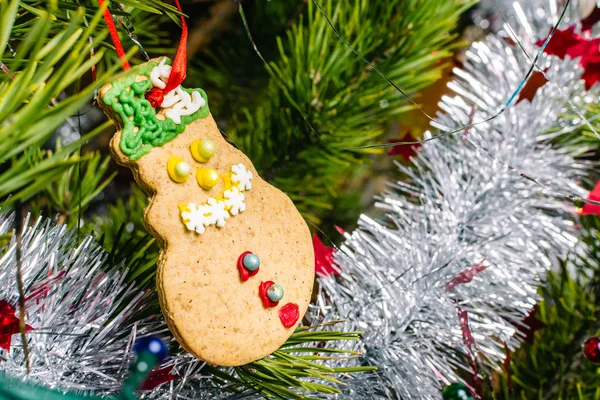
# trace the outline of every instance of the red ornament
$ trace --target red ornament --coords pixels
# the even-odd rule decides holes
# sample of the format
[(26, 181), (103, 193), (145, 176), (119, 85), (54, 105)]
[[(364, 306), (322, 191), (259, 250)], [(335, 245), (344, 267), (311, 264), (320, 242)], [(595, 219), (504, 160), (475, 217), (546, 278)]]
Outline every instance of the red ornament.
[(181, 378), (183, 376), (170, 374), (175, 365), (171, 365), (157, 370), (153, 370), (144, 381), (138, 390), (152, 390), (162, 384)]
[(340, 272), (339, 267), (335, 263), (333, 258), (334, 248), (335, 247), (325, 246), (320, 239), (315, 233), (313, 236), (313, 243), (315, 258), (315, 273), (319, 276), (324, 277), (328, 277), (334, 275), (339, 275)]
[(280, 302), (275, 302), (270, 299), (267, 294), (268, 289), (273, 285), (276, 284), (272, 281), (265, 281), (267, 282), (262, 282), (259, 286), (259, 295), (263, 303), (264, 307), (273, 307), (277, 306)]
[[(600, 216), (600, 206), (592, 204), (586, 203), (580, 211), (580, 215), (596, 215)], [(596, 185), (594, 189), (590, 192), (587, 198), (589, 200), (600, 201), (600, 180)]]
[(279, 310), (279, 314), (280, 320), (285, 328), (289, 328), (293, 326), (297, 323), (300, 314), (298, 305), (293, 303), (288, 303)]
[[(387, 155), (390, 156), (398, 155), (402, 157), (406, 162), (410, 161), (410, 158), (416, 155), (417, 151), (422, 145), (419, 143), (415, 143), (411, 144), (397, 144), (393, 146)], [(392, 139), (388, 140), (388, 143), (407, 142), (415, 142), (419, 140), (413, 137), (409, 131), (403, 138)]]
[(600, 364), (600, 337), (596, 336), (588, 338), (584, 343), (583, 346), (583, 353), (586, 359), (596, 364)]
[[(19, 318), (15, 316), (16, 308), (4, 300), (0, 300), (0, 348), (10, 351), (12, 335), (20, 333), (20, 323)], [(26, 325), (26, 331), (34, 330), (30, 325)]]
[(259, 268), (254, 271), (250, 271), (244, 267), (243, 260), (246, 255), (251, 254), (253, 253), (249, 251), (245, 251), (239, 256), (237, 264), (237, 268), (240, 274), (240, 279), (241, 277), (242, 281), (247, 281), (250, 277), (255, 275), (259, 272)]
[[(565, 30), (557, 30), (551, 39), (544, 51), (546, 54), (555, 55), (562, 59), (568, 56), (573, 59), (579, 58), (579, 64), (583, 67), (584, 71), (582, 78), (586, 84), (586, 89), (588, 89), (600, 80), (600, 38), (592, 39), (587, 39), (575, 33), (575, 27), (573, 26)], [(545, 40), (541, 40), (536, 43), (539, 47), (544, 44)]]

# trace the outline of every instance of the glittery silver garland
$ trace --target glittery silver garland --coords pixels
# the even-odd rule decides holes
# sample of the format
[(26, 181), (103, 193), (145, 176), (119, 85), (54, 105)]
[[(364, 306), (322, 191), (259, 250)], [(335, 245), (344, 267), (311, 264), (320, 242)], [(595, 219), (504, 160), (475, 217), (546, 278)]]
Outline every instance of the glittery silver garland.
[[(572, 157), (568, 149), (554, 148), (545, 133), (551, 129), (572, 127), (558, 115), (569, 108), (568, 102), (580, 107), (583, 102), (597, 101), (597, 94), (585, 94), (580, 68), (575, 61), (542, 56), (538, 64), (551, 80), (538, 90), (533, 102), (523, 101), (513, 105), (497, 118), (487, 123), (425, 143), (409, 168), (398, 164), (401, 178), (379, 197), (377, 205), (386, 215), (374, 218), (362, 214), (355, 232), (345, 234), (345, 240), (334, 258), (343, 272), (339, 277), (320, 278), (322, 293), (311, 311), (315, 321), (340, 318), (346, 321), (345, 329), (365, 331), (364, 341), (346, 345), (365, 354), (355, 362), (379, 367), (378, 373), (346, 381), (345, 397), (355, 399), (390, 398), (438, 400), (444, 385), (461, 379), (474, 373), (457, 312), (457, 304), (467, 312), (479, 370), (500, 369), (507, 349), (515, 349), (523, 338), (523, 321), (538, 300), (537, 289), (545, 274), (578, 243), (573, 221), (574, 207), (558, 199), (555, 195), (574, 194), (585, 198), (587, 193), (574, 183), (586, 174), (588, 166)], [(437, 135), (489, 118), (501, 109), (525, 75), (531, 63), (519, 47), (496, 37), (489, 37), (485, 43), (474, 43), (467, 53), (468, 62), (454, 73), (458, 78), (448, 85), (458, 96), (445, 96), (440, 103), (441, 113), (433, 124), (438, 130)], [(551, 26), (540, 28), (542, 21), (533, 19), (533, 25), (514, 28), (523, 42), (533, 43), (546, 35)], [(469, 283), (466, 278), (475, 266), (479, 267)], [(522, 3), (527, 15), (534, 16), (534, 12)], [(527, 32), (544, 33), (537, 37), (527, 36)], [(453, 280), (465, 283), (448, 285)], [(524, 177), (533, 177), (539, 184)]]
[[(27, 315), (26, 321), (33, 329), (26, 334), (31, 368), (30, 378), (48, 385), (83, 390), (113, 391), (118, 388), (131, 360), (130, 346), (135, 335), (144, 334), (143, 330), (137, 332), (124, 323), (141, 310), (146, 295), (124, 282), (124, 274), (117, 271), (104, 272), (100, 269), (106, 259), (106, 254), (88, 237), (77, 247), (74, 234), (64, 226), (54, 226), (48, 221), (38, 220), (29, 227), (29, 221), (25, 219), (22, 235), (22, 272)], [(11, 243), (0, 259), (0, 299), (14, 306), (18, 304), (16, 241), (14, 231)], [(0, 370), (12, 375), (24, 377), (26, 373), (23, 348), (19, 334), (15, 334), (9, 351), (0, 349)], [(5, 234), (13, 231), (11, 215), (0, 216), (0, 234)]]
[[(474, 23), (484, 29), (496, 32), (502, 30), (506, 23), (523, 27), (530, 29), (529, 34), (541, 34), (538, 38), (548, 33), (549, 27), (556, 24), (567, 0), (479, 0), (472, 13)], [(578, 22), (582, 16), (589, 12), (596, 0), (572, 0), (561, 24), (562, 29)], [(541, 28), (544, 32), (535, 32)]]

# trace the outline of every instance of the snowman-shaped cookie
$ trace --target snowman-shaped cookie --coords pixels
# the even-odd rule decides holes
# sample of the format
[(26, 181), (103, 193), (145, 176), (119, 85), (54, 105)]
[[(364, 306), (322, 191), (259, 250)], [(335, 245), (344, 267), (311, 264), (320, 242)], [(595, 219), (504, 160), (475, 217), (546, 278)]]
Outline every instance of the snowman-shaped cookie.
[(169, 61), (165, 58), (134, 67), (127, 76), (102, 88), (99, 98), (101, 107), (119, 127), (110, 144), (116, 161), (133, 169), (137, 180), (148, 192), (150, 201), (145, 213), (145, 225), (162, 246), (157, 273), (157, 288), (164, 317), (171, 331), (183, 347), (199, 358), (213, 364), (227, 366), (243, 365), (268, 355), (279, 348), (293, 332), (308, 307), (314, 281), (314, 257), (310, 234), (305, 222), (287, 196), (261, 179), (248, 158), (224, 140), (209, 111), (206, 95), (201, 89), (185, 89), (180, 86), (165, 95), (160, 107), (154, 109), (143, 95), (154, 87), (164, 87), (170, 73)]

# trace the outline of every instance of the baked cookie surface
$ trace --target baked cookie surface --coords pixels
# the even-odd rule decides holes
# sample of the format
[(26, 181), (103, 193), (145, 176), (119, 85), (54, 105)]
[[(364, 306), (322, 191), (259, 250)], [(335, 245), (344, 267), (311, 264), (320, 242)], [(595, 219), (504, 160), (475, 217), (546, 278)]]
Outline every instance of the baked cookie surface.
[(153, 60), (131, 70), (130, 75), (101, 89), (99, 98), (101, 106), (119, 128), (111, 142), (111, 149), (117, 162), (132, 168), (137, 180), (149, 194), (150, 201), (145, 213), (145, 225), (161, 245), (156, 282), (163, 315), (171, 331), (183, 347), (197, 357), (212, 364), (227, 366), (243, 365), (269, 355), (284, 343), (299, 323), (309, 304), (314, 280), (314, 256), (310, 233), (305, 222), (287, 196), (261, 179), (247, 157), (224, 140), (208, 109), (207, 98), (203, 91), (178, 88), (166, 96), (160, 108), (154, 110), (142, 94), (168, 77), (169, 67), (163, 60)]

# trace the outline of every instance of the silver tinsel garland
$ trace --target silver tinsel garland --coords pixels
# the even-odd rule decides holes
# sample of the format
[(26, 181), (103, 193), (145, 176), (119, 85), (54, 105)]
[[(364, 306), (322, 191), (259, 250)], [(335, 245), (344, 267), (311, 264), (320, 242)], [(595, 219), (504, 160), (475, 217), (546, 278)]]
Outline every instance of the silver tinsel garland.
[[(473, 12), (472, 17), (476, 25), (479, 25), (481, 28), (495, 32), (500, 31), (507, 22), (510, 24), (518, 23), (522, 26), (530, 25), (530, 27), (534, 29), (539, 26), (545, 29), (557, 23), (560, 15), (567, 2), (566, 0), (479, 0)], [(597, 0), (572, 0), (569, 5), (565, 16), (561, 24), (563, 28), (577, 23), (584, 16), (590, 12)], [(549, 32), (545, 31), (544, 35)]]
[[(177, 353), (166, 360), (160, 367), (173, 374), (183, 378), (140, 393), (140, 398), (148, 399), (167, 398), (185, 398), (186, 394), (195, 399), (227, 397), (230, 393), (218, 390), (207, 374), (201, 373), (204, 363), (181, 351), (160, 316), (139, 317), (152, 302), (149, 293), (139, 291), (133, 283), (125, 283), (126, 271), (120, 271), (118, 266), (109, 265), (107, 261), (109, 256), (91, 237), (84, 237), (79, 245), (75, 232), (62, 225), (55, 226), (50, 220), (39, 219), (33, 223), (26, 217), (21, 234), (21, 266), (27, 316), (26, 321), (33, 329), (26, 333), (30, 371), (27, 375), (24, 350), (18, 333), (12, 335), (10, 351), (0, 349), (0, 372), (38, 382), (50, 387), (107, 394), (119, 391), (133, 358), (132, 345), (139, 336), (158, 335), (171, 342), (172, 347)], [(0, 301), (5, 301), (14, 306), (18, 318), (17, 255), (17, 241), (13, 214), (0, 215), (0, 235), (11, 234), (11, 241), (0, 259)]]
[[(519, 85), (531, 64), (520, 48), (496, 37), (489, 37), (485, 43), (474, 43), (467, 53), (468, 62), (454, 73), (458, 78), (448, 86), (458, 95), (444, 97), (439, 105), (443, 111), (434, 123), (440, 137), (424, 144), (410, 167), (399, 165), (402, 178), (379, 197), (377, 205), (386, 214), (379, 218), (360, 216), (358, 229), (347, 235), (335, 258), (343, 273), (337, 277), (321, 278), (320, 302), (312, 309), (316, 321), (329, 318), (346, 320), (346, 329), (366, 331), (365, 339), (356, 347), (365, 354), (358, 362), (378, 366), (380, 373), (357, 380), (347, 380), (347, 398), (439, 399), (443, 385), (462, 380), (457, 372), (472, 376), (483, 369), (500, 368), (507, 349), (514, 349), (523, 338), (524, 320), (538, 300), (537, 289), (545, 274), (572, 250), (577, 242), (573, 219), (574, 207), (564, 201), (564, 195), (587, 196), (575, 182), (586, 175), (588, 166), (574, 159), (566, 149), (552, 147), (545, 132), (558, 127), (570, 128), (572, 122), (560, 120), (559, 114), (586, 101), (597, 101), (597, 95), (585, 94), (577, 61), (542, 56), (538, 63), (551, 81), (538, 90), (532, 102), (524, 101), (514, 104), (496, 119), (455, 134), (442, 135), (474, 122), (482, 121), (496, 114)], [(551, 25), (542, 26), (545, 16), (540, 12), (530, 25), (512, 27), (528, 48), (549, 32)], [(535, 4), (521, 4), (527, 15), (535, 18)], [(460, 320), (458, 307), (467, 314), (470, 332)]]
[[(542, 56), (538, 63), (551, 80), (538, 91), (532, 103), (525, 101), (512, 105), (500, 117), (457, 134), (443, 135), (472, 121), (481, 121), (499, 111), (524, 76), (530, 62), (519, 47), (491, 36), (486, 43), (474, 43), (467, 55), (469, 61), (449, 86), (458, 96), (444, 98), (440, 105), (444, 112), (434, 124), (442, 137), (424, 144), (412, 167), (399, 166), (402, 178), (377, 200), (385, 215), (377, 218), (361, 216), (358, 230), (348, 234), (335, 259), (343, 271), (339, 277), (320, 278), (320, 291), (307, 316), (316, 324), (326, 320), (345, 319), (345, 330), (366, 331), (363, 342), (342, 344), (346, 348), (361, 350), (364, 356), (348, 363), (376, 365), (380, 370), (374, 374), (358, 374), (346, 381), (343, 398), (356, 399), (388, 398), (439, 399), (443, 385), (460, 380), (457, 370), (476, 375), (472, 356), (476, 357), (479, 371), (498, 367), (505, 357), (505, 346), (513, 350), (522, 338), (523, 320), (537, 302), (536, 290), (544, 276), (578, 242), (572, 222), (573, 207), (554, 197), (558, 194), (587, 195), (575, 182), (587, 173), (587, 166), (575, 160), (566, 149), (551, 147), (546, 131), (572, 127), (557, 115), (572, 105), (597, 99), (584, 91), (577, 62)], [(131, 359), (131, 346), (136, 336), (159, 333), (169, 337), (160, 316), (136, 321), (135, 317), (148, 303), (145, 295), (124, 282), (124, 274), (106, 265), (107, 255), (88, 237), (78, 246), (72, 231), (39, 220), (22, 231), (23, 279), (25, 284), (29, 325), (34, 329), (28, 333), (31, 378), (49, 386), (109, 393), (117, 391)], [(170, 358), (162, 367), (181, 378), (142, 393), (142, 398), (212, 399), (229, 397), (203, 370), (204, 364), (183, 352)], [(533, 43), (547, 34), (553, 19), (539, 10), (554, 0), (520, 2), (529, 22), (511, 21), (512, 27), (531, 56), (536, 49)], [(16, 269), (15, 238), (0, 259), (0, 299), (17, 305)], [(0, 351), (0, 371), (25, 377), (24, 357), (18, 334), (13, 336), (11, 352)], [(473, 343), (471, 347), (459, 318), (459, 309), (467, 313)], [(0, 217), (0, 236), (12, 230), (12, 217)], [(535, 178), (539, 184), (521, 175)]]
[[(77, 247), (74, 234), (64, 226), (53, 226), (50, 222), (39, 219), (29, 226), (29, 222), (26, 218), (22, 235), (22, 277), (27, 315), (26, 321), (33, 329), (27, 333), (31, 371), (28, 377), (52, 386), (59, 386), (81, 390), (112, 391), (121, 384), (121, 377), (126, 374), (131, 360), (129, 349), (137, 332), (127, 323), (135, 313), (141, 311), (146, 296), (132, 285), (124, 283), (124, 275), (116, 270), (107, 272), (101, 269), (107, 256), (91, 238), (86, 238)], [(16, 278), (17, 266), (17, 240), (12, 225), (12, 215), (0, 216), (0, 235), (13, 232), (11, 243), (0, 259), (0, 299), (16, 307), (19, 298)], [(12, 375), (25, 376), (26, 372), (23, 347), (18, 333), (13, 338), (10, 351), (0, 349), (0, 369)]]

